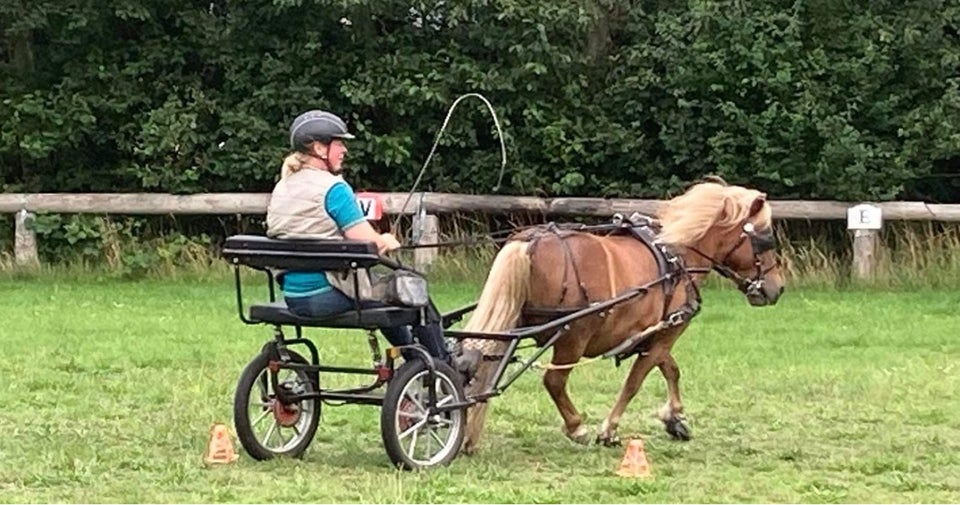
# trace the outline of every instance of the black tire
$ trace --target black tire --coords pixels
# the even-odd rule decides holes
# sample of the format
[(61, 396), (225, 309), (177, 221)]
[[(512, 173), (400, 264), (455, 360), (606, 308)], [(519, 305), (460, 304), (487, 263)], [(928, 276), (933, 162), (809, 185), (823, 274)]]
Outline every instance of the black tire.
[[(270, 371), (268, 367), (272, 354), (264, 351), (253, 359), (243, 371), (238, 382), (234, 400), (234, 422), (237, 435), (245, 451), (256, 460), (268, 460), (279, 456), (300, 458), (312, 441), (317, 429), (321, 413), (320, 399), (305, 400), (288, 406), (276, 406), (277, 399), (270, 384)], [(278, 373), (278, 384), (285, 385), (292, 391), (305, 393), (318, 391), (317, 375), (282, 368)], [(288, 350), (292, 363), (308, 364), (307, 360), (299, 354)], [(257, 428), (263, 425), (268, 426), (265, 433), (258, 435)], [(293, 436), (288, 440), (283, 437), (284, 430), (290, 430)], [(270, 445), (278, 436), (281, 443), (276, 446)], [(259, 405), (250, 404), (253, 398)]]
[[(458, 454), (465, 434), (466, 422), (466, 409), (459, 409), (428, 417), (424, 409), (429, 401), (427, 388), (429, 382), (427, 365), (420, 359), (413, 359), (400, 367), (388, 384), (381, 412), (381, 431), (384, 447), (393, 464), (407, 470), (419, 469), (449, 464)], [(444, 363), (434, 362), (438, 405), (462, 402), (465, 396), (461, 383), (460, 375)], [(419, 456), (417, 441), (420, 436), (428, 437), (424, 454)], [(433, 445), (438, 447), (437, 451), (430, 451)]]

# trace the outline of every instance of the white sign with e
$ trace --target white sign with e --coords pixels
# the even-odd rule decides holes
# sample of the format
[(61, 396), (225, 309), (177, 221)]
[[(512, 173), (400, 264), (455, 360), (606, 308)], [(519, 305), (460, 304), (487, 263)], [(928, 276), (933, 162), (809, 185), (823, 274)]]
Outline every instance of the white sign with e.
[(882, 228), (882, 209), (877, 206), (869, 204), (861, 204), (849, 208), (847, 213), (849, 230), (878, 230)]

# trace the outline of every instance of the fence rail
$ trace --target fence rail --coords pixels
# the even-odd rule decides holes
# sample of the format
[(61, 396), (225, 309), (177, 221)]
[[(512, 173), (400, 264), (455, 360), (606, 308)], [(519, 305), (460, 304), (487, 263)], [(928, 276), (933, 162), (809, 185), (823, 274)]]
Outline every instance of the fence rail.
[[(270, 196), (266, 193), (217, 193), (182, 195), (148, 193), (78, 194), (40, 193), (36, 194), (0, 194), (0, 213), (15, 213), (21, 210), (37, 212), (116, 214), (264, 214)], [(529, 212), (553, 215), (607, 216), (619, 212), (655, 213), (663, 200), (584, 198), (569, 197), (549, 198), (521, 196), (452, 194), (448, 193), (415, 193), (404, 209), (408, 193), (378, 193), (384, 204), (384, 212), (395, 215), (399, 213), (412, 214), (422, 205), (427, 214), (439, 214), (462, 212), (500, 213)], [(848, 208), (860, 202), (785, 200), (770, 200), (775, 219), (846, 220)], [(960, 204), (930, 204), (922, 202), (877, 202), (887, 220), (960, 221)]]
[[(216, 193), (181, 195), (151, 193), (87, 194), (62, 194), (58, 193), (14, 194), (0, 194), (0, 213), (16, 213), (14, 258), (17, 265), (37, 264), (36, 236), (27, 223), (35, 212), (137, 215), (265, 214), (269, 198), (269, 193)], [(610, 216), (616, 213), (629, 214), (633, 212), (655, 214), (664, 200), (585, 198), (545, 198), (524, 196), (476, 195), (441, 193), (416, 193), (411, 197), (406, 193), (376, 193), (384, 212), (389, 215), (405, 214), (426, 215), (423, 219), (425, 232), (420, 243), (436, 241), (436, 215), (460, 212), (476, 212), (497, 214), (527, 212), (550, 216)], [(849, 219), (848, 212), (861, 202), (782, 200), (770, 200), (775, 219), (829, 220)], [(872, 204), (882, 213), (882, 220), (943, 221), (960, 222), (960, 205), (897, 201)], [(866, 278), (872, 275), (877, 246), (877, 228), (859, 226), (848, 220), (848, 227), (855, 230), (853, 241), (854, 271), (858, 277)], [(420, 252), (418, 261), (430, 262), (435, 252)]]

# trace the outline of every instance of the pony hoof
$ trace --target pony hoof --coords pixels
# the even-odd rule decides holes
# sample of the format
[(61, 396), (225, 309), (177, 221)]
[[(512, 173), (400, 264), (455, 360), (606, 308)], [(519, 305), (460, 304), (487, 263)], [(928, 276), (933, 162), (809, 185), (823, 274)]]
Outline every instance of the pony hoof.
[(590, 436), (588, 431), (585, 426), (581, 425), (578, 429), (572, 432), (565, 429), (564, 430), (565, 435), (571, 440), (576, 443), (582, 445), (590, 445)]
[(615, 435), (604, 436), (598, 435), (596, 439), (596, 444), (601, 444), (606, 447), (621, 447), (622, 443), (621, 439)]
[(689, 441), (691, 438), (689, 429), (682, 419), (678, 417), (674, 417), (664, 423), (666, 432), (675, 440), (685, 441)]

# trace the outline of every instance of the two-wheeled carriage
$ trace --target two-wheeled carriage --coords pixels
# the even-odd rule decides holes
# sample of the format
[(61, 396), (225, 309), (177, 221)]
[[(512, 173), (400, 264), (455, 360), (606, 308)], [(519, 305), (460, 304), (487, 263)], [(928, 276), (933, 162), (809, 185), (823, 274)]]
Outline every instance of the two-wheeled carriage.
[[(373, 243), (346, 240), (324, 241), (279, 240), (253, 235), (238, 235), (227, 238), (221, 254), (234, 265), (238, 314), (243, 323), (271, 325), (275, 336), (244, 369), (238, 382), (234, 402), (234, 424), (242, 445), (250, 456), (261, 461), (278, 456), (300, 456), (309, 446), (317, 430), (323, 404), (360, 404), (381, 406), (381, 431), (383, 443), (391, 462), (408, 470), (448, 464), (460, 451), (465, 431), (467, 407), (499, 395), (538, 360), (556, 341), (573, 320), (599, 312), (643, 294), (649, 285), (628, 290), (620, 295), (582, 309), (559, 314), (546, 323), (499, 332), (469, 332), (448, 329), (476, 307), (476, 303), (440, 315), (432, 303), (362, 309), (358, 303), (352, 311), (321, 319), (306, 319), (291, 313), (277, 295), (277, 276), (286, 270), (339, 271), (351, 274), (356, 287), (361, 271), (381, 267), (394, 271), (410, 271), (391, 259), (379, 255)], [(446, 364), (433, 359), (420, 344), (382, 349), (374, 332), (381, 327), (416, 324), (431, 316), (440, 318), (446, 338), (495, 340), (506, 344), (506, 351), (495, 357), (497, 367), (491, 380), (477, 393), (467, 397), (464, 391), (465, 378)], [(304, 335), (304, 328), (342, 328), (366, 330), (373, 365), (362, 368), (338, 366), (324, 362), (316, 345)], [(245, 312), (240, 267), (248, 267), (266, 273), (269, 302), (250, 305)], [(356, 374), (370, 377), (364, 385), (347, 389), (326, 388), (324, 377), (330, 374)], [(514, 356), (521, 341), (537, 338), (537, 351), (523, 361)], [(296, 338), (288, 338), (283, 329), (292, 326)], [(518, 363), (518, 368), (507, 374), (509, 364)], [(402, 359), (400, 354), (413, 355), (416, 359)]]

